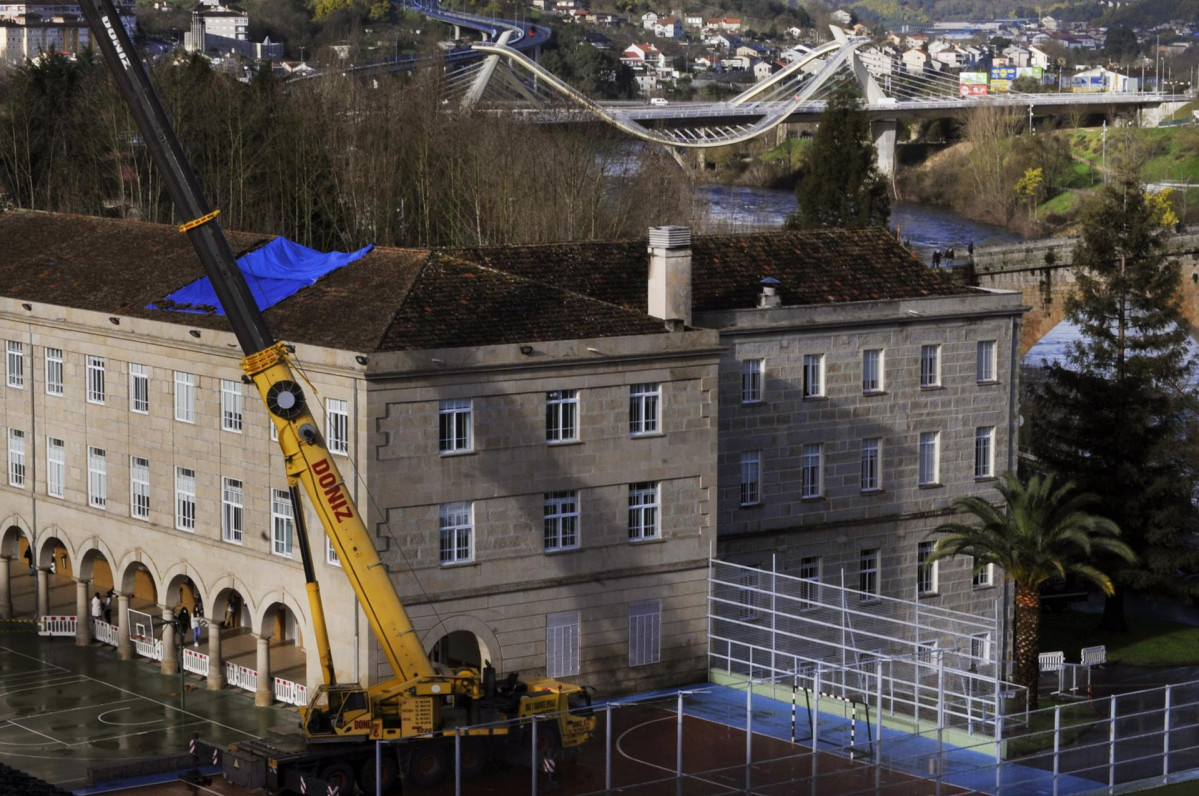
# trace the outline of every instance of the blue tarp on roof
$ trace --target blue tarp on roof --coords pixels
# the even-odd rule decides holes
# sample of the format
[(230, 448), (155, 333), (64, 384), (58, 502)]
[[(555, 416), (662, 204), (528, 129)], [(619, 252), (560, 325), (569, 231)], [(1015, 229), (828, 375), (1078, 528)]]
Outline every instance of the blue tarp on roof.
[[(260, 310), (265, 310), (315, 282), (325, 275), (361, 258), (373, 248), (373, 243), (352, 253), (338, 252), (323, 253), (280, 237), (238, 259), (238, 263)], [(168, 309), (174, 311), (200, 313), (225, 315), (208, 278), (204, 277), (171, 294), (162, 303), (149, 305), (151, 309)]]

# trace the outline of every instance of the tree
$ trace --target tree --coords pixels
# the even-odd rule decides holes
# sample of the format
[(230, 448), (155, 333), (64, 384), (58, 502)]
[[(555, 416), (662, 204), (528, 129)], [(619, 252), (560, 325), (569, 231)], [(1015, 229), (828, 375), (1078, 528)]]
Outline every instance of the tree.
[(1114, 62), (1127, 62), (1136, 56), (1139, 51), (1139, 45), (1136, 34), (1130, 27), (1113, 27), (1108, 30), (1104, 43), (1103, 53)]
[(830, 95), (796, 187), (798, 209), (786, 221), (787, 228), (804, 229), (827, 227), (846, 227), (857, 228), (886, 225), (891, 213), (887, 180), (878, 172), (876, 151), (871, 139), (870, 122), (851, 86), (840, 86)]
[(1164, 223), (1170, 221), (1169, 204), (1147, 196), (1133, 169), (1122, 168), (1083, 217), (1081, 240), (1074, 252), (1076, 291), (1066, 302), (1066, 317), (1079, 327), (1080, 338), (1067, 353), (1066, 362), (1047, 365), (1041, 385), (1032, 394), (1037, 405), (1029, 438), (1033, 453), (1049, 468), (1068, 475), (1084, 489), (1102, 496), (1102, 512), (1117, 522), (1140, 561), (1137, 566), (1111, 561), (1117, 590), (1106, 601), (1102, 627), (1111, 632), (1127, 631), (1123, 600), (1126, 589), (1182, 596), (1191, 588), (1177, 573), (1195, 570), (1199, 556), (1186, 542), (1199, 525), (1193, 500), (1199, 479), (1199, 463), (1194, 452), (1196, 403), (1192, 379), (1194, 364), (1187, 351), (1187, 325), (1181, 316), (1178, 295), (1180, 271), (1163, 256)]
[(1038, 707), (1040, 586), (1051, 579), (1071, 574), (1094, 584), (1109, 595), (1114, 589), (1110, 578), (1090, 562), (1092, 554), (1101, 552), (1128, 561), (1135, 561), (1135, 553), (1119, 538), (1120, 530), (1112, 520), (1089, 512), (1099, 501), (1095, 495), (1078, 492), (1072, 482), (1057, 486), (1054, 475), (1035, 475), (1025, 484), (1010, 472), (1004, 473), (997, 487), (1005, 502), (1001, 508), (976, 495), (955, 500), (952, 507), (961, 514), (971, 515), (974, 522), (951, 522), (940, 525), (934, 532), (943, 535), (930, 555), (929, 562), (958, 555), (972, 556), (976, 573), (990, 564), (1000, 568), (1015, 587), (1014, 650), (1017, 683), (1027, 688), (1030, 710)]
[(1027, 201), (1030, 215), (1036, 220), (1036, 211), (1037, 203), (1041, 197), (1044, 186), (1043, 169), (1030, 167), (1025, 172), (1023, 176), (1015, 185), (1015, 191), (1018, 196)]

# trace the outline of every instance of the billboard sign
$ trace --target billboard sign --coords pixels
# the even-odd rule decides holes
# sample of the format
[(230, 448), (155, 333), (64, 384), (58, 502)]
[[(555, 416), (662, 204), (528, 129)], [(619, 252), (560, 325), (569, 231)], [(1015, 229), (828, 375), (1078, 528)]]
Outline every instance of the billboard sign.
[(988, 86), (985, 84), (961, 84), (959, 87), (959, 96), (963, 98), (970, 97), (979, 97), (988, 95)]
[(960, 85), (986, 85), (988, 81), (988, 76), (986, 72), (962, 72), (959, 76), (959, 81)]

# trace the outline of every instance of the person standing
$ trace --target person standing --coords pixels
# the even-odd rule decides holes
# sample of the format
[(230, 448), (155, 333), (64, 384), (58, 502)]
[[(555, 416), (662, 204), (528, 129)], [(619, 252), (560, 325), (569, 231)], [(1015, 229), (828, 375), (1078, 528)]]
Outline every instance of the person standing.
[(204, 616), (203, 605), (199, 595), (196, 595), (194, 605), (193, 618), (193, 637), (194, 641), (193, 646), (198, 647), (200, 639), (202, 623)]
[(102, 603), (99, 591), (96, 591), (91, 601), (92, 633), (93, 640), (98, 637), (98, 623), (101, 619), (102, 613)]
[(182, 646), (186, 644), (186, 638), (191, 629), (191, 617), (186, 605), (181, 603), (177, 613), (178, 631), (179, 644)]

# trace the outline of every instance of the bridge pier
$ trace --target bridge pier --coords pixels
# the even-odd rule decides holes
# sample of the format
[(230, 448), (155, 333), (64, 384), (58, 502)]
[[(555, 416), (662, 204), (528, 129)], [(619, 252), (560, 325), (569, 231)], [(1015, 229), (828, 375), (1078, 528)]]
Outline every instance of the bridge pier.
[(893, 179), (895, 174), (896, 143), (898, 124), (897, 120), (880, 119), (872, 122), (872, 130), (877, 156), (878, 171), (889, 179)]

